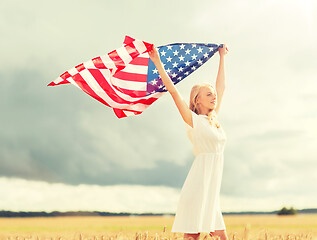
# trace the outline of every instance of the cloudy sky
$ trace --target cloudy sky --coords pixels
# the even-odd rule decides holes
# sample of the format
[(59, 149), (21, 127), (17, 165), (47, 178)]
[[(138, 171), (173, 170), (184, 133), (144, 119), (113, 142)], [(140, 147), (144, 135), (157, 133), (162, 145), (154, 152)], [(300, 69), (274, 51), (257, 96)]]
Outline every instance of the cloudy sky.
[[(317, 4), (309, 0), (231, 0), (197, 1), (109, 1), (44, 1), (1, 1), (0, 8), (1, 55), (0, 60), (0, 192), (0, 210), (52, 211), (85, 210), (144, 212), (175, 212), (181, 188), (194, 159), (190, 142), (186, 135), (184, 123), (171, 97), (168, 92), (140, 115), (118, 119), (110, 108), (93, 99), (72, 85), (49, 87), (45, 86), (73, 66), (121, 47), (125, 34), (152, 43), (158, 46), (176, 42), (193, 42), (226, 43), (230, 51), (225, 60), (226, 88), (219, 116), (227, 136), (224, 169), (221, 190), (221, 206), (223, 211), (264, 210), (275, 210), (285, 206), (293, 206), (298, 209), (316, 207), (317, 199), (316, 183), (317, 179), (317, 72), (316, 68), (317, 42), (316, 22)], [(208, 81), (215, 83), (219, 61), (218, 52), (201, 68), (176, 86), (188, 103), (191, 85)]]

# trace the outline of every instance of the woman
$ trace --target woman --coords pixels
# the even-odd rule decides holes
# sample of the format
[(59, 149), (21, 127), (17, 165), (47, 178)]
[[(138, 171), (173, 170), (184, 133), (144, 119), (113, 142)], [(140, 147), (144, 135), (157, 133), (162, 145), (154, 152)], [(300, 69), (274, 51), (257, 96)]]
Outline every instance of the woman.
[(184, 232), (184, 239), (199, 239), (200, 232), (207, 232), (211, 236), (219, 236), (221, 240), (227, 240), (228, 238), (220, 206), (219, 198), (223, 167), (223, 154), (226, 137), (225, 133), (217, 119), (225, 87), (224, 58), (228, 51), (225, 44), (218, 48), (220, 60), (215, 89), (210, 83), (203, 83), (194, 85), (191, 90), (189, 107), (186, 103), (165, 71), (158, 52), (155, 46), (149, 53), (150, 57), (155, 65), (166, 88), (170, 93), (185, 123), (188, 138), (192, 141), (195, 158), (182, 188), (180, 198), (171, 232)]

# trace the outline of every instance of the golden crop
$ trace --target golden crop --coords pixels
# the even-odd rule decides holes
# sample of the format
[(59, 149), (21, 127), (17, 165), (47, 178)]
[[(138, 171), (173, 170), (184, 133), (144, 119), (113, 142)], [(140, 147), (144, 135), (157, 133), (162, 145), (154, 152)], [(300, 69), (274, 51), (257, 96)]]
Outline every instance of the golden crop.
[[(63, 240), (71, 239), (82, 240), (127, 240), (131, 239), (138, 240), (145, 239), (149, 240), (162, 239), (169, 240), (183, 239), (183, 233), (170, 233), (173, 222), (175, 216), (128, 216), (120, 217), (115, 216), (113, 217), (59, 217), (17, 218), (0, 218), (0, 240)], [(298, 214), (294, 216), (262, 215), (224, 215), (224, 219), (226, 226), (228, 235), (230, 240), (269, 240), (294, 240), (317, 239), (317, 214)], [(201, 233), (200, 240), (214, 239), (206, 233)]]

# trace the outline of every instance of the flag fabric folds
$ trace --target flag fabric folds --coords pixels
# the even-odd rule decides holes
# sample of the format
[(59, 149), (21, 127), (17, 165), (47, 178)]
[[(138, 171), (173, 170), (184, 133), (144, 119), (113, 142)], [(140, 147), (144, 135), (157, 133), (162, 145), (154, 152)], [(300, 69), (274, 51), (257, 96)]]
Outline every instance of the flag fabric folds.
[[(126, 36), (124, 41), (123, 46), (107, 54), (92, 59), (76, 66), (63, 73), (54, 81), (47, 85), (52, 86), (70, 83), (81, 89), (89, 95), (107, 106), (112, 108), (118, 118), (121, 118), (140, 114), (167, 91), (153, 62), (150, 60), (148, 52), (153, 48), (152, 44)], [(192, 43), (174, 43), (157, 47), (162, 62), (167, 73), (175, 85), (200, 67), (216, 53), (221, 45), (214, 44)]]

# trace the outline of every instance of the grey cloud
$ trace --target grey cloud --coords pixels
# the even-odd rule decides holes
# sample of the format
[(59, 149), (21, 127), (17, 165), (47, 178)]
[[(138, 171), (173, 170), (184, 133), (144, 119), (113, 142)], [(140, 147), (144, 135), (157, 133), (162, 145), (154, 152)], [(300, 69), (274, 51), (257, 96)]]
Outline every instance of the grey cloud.
[[(27, 70), (15, 70), (15, 72), (1, 75), (2, 83), (0, 111), (4, 113), (1, 119), (0, 175), (14, 177), (43, 180), (50, 182), (63, 182), (71, 184), (78, 184), (83, 183), (107, 185), (111, 184), (126, 183), (161, 185), (180, 187), (188, 166), (181, 166), (179, 161), (173, 164), (173, 155), (181, 146), (177, 144), (177, 138), (175, 134), (174, 139), (169, 135), (174, 133), (167, 128), (161, 129), (159, 124), (141, 121), (141, 117), (133, 119), (118, 120), (110, 108), (106, 107), (72, 86), (47, 87), (48, 80), (40, 72)], [(165, 154), (161, 151), (154, 152), (158, 148), (172, 152), (167, 160), (161, 159)], [(191, 156), (189, 148), (187, 154)], [(186, 156), (185, 152), (179, 156)], [(172, 146), (174, 141), (177, 147)]]

